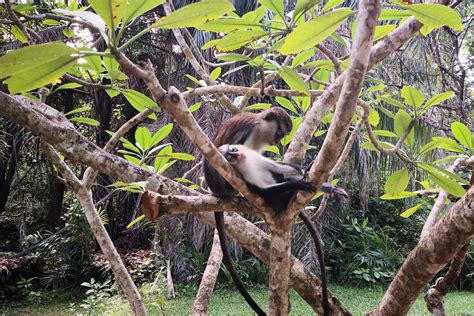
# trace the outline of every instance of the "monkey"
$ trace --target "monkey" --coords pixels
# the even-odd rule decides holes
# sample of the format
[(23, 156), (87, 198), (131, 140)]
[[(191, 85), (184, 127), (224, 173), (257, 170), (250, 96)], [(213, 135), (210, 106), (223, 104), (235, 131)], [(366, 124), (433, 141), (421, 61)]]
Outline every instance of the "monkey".
[[(264, 147), (268, 145), (276, 145), (285, 135), (289, 134), (293, 126), (290, 116), (281, 108), (273, 107), (258, 113), (254, 113), (246, 112), (237, 114), (228, 120), (222, 123), (216, 132), (213, 142), (217, 148), (225, 144), (241, 144), (253, 149), (260, 153), (262, 152)], [(259, 316), (266, 314), (258, 305), (248, 293), (233, 264), (226, 241), (224, 217), (223, 212), (215, 212), (216, 227), (219, 237), (223, 254), (223, 260), (237, 288), (246, 301)], [(235, 191), (231, 185), (204, 159), (203, 169), (206, 182), (209, 188), (214, 195), (221, 197), (226, 197), (234, 195)]]
[(294, 193), (298, 191), (314, 192), (315, 190), (311, 183), (304, 181), (302, 169), (296, 165), (282, 163), (278, 163), (270, 159), (263, 156), (256, 151), (244, 145), (230, 145), (226, 144), (218, 148), (223, 155), (242, 177), (247, 184), (250, 190), (262, 197), (268, 206), (277, 211), (281, 211), (285, 209)]
[[(311, 183), (304, 180), (304, 176), (303, 169), (298, 165), (283, 163), (278, 163), (261, 155), (257, 152), (243, 145), (223, 145), (218, 149), (223, 155), (242, 177), (247, 184), (250, 190), (262, 197), (268, 206), (278, 212), (286, 209), (291, 198), (298, 191), (314, 192), (316, 190)], [(299, 216), (308, 228), (315, 244), (321, 273), (322, 299), (324, 314), (328, 316), (330, 311), (329, 306), (324, 258), (321, 241), (319, 234), (308, 217), (304, 214), (300, 212)], [(321, 188), (322, 192), (340, 195), (348, 197), (347, 193), (341, 188), (335, 188), (328, 183), (324, 183)]]
[[(265, 146), (277, 144), (285, 135), (289, 134), (292, 128), (292, 122), (290, 117), (282, 108), (271, 108), (257, 114), (255, 113), (241, 113), (226, 121), (219, 127), (213, 140), (214, 145), (218, 147), (227, 144), (237, 144), (244, 145), (260, 154)], [(256, 303), (247, 292), (243, 283), (233, 265), (226, 242), (224, 217), (222, 212), (215, 212), (216, 227), (220, 238), (223, 255), (223, 261), (232, 277), (237, 288), (246, 301), (258, 315), (265, 315), (265, 313)], [(235, 192), (231, 185), (227, 183), (223, 177), (204, 159), (203, 167), (205, 179), (210, 190), (217, 196), (221, 197), (232, 196)], [(313, 238), (319, 237), (314, 227), (308, 218), (303, 213), (299, 213), (300, 218), (306, 217), (305, 223), (310, 231)], [(320, 240), (315, 239), (316, 249), (319, 246), (318, 256), (320, 260), (322, 279), (323, 281), (324, 261), (322, 253)], [(325, 315), (329, 305), (327, 299), (327, 288), (323, 287), (323, 306), (328, 306), (325, 309)], [(323, 184), (323, 191), (327, 188), (333, 188), (328, 184)], [(339, 194), (346, 196), (345, 191), (339, 192), (337, 190), (333, 192)], [(301, 174), (301, 169), (297, 172), (297, 168), (293, 167), (294, 172)], [(284, 202), (279, 202), (279, 204), (288, 204), (285, 197)]]
[[(239, 144), (244, 145), (256, 151), (261, 152), (266, 145), (276, 145), (285, 135), (289, 134), (293, 126), (290, 116), (282, 108), (271, 108), (258, 113), (254, 113), (246, 112), (238, 114), (226, 121), (219, 127), (213, 140), (214, 146), (219, 147), (225, 144)], [(210, 190), (216, 195), (222, 197), (229, 196), (234, 194), (234, 190), (216, 170), (205, 160), (203, 168), (206, 182)]]

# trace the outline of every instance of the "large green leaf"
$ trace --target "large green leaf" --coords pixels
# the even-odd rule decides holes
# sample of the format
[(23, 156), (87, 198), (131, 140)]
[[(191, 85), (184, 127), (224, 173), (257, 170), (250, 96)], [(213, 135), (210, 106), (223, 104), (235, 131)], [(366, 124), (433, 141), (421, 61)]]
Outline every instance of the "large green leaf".
[[(412, 119), (410, 115), (406, 112), (402, 110), (399, 110), (396, 114), (394, 118), (394, 128), (395, 132), (400, 138), (404, 135), (408, 128), (410, 124)], [(412, 128), (412, 129), (406, 138), (404, 142), (406, 144), (411, 148), (413, 148), (414, 142), (414, 128)]]
[(173, 123), (168, 123), (162, 127), (153, 135), (152, 140), (152, 146), (156, 145), (169, 135), (173, 128)]
[(275, 101), (279, 104), (284, 108), (294, 113), (294, 114), (298, 114), (298, 111), (291, 101), (283, 97), (277, 97), (276, 96)]
[(397, 171), (390, 176), (386, 181), (384, 188), (385, 193), (391, 195), (398, 195), (399, 193), (404, 192), (409, 182), (409, 179), (408, 170), (405, 168), (402, 169)]
[(153, 9), (164, 2), (164, 0), (129, 0), (125, 12), (124, 12), (122, 21), (125, 25), (126, 24), (133, 19)]
[(328, 0), (327, 2), (321, 10), (322, 12), (327, 11), (333, 8), (338, 6), (344, 2), (344, 0)]
[(387, 25), (382, 25), (376, 26), (374, 36), (374, 42), (379, 40), (383, 38), (395, 29), (398, 26), (395, 24), (385, 24)]
[(295, 8), (293, 14), (293, 19), (297, 19), (300, 15), (304, 14), (305, 12), (309, 10), (320, 2), (322, 0), (298, 0), (295, 6)]
[(72, 54), (77, 53), (76, 49), (72, 48), (61, 42), (55, 42), (51, 43), (24, 47), (16, 50), (10, 51), (0, 58), (0, 78), (4, 78), (34, 68), (61, 58), (70, 58), (74, 60), (78, 57), (71, 57)]
[(379, 20), (397, 20), (408, 17), (412, 16), (412, 13), (408, 11), (404, 10), (387, 9), (383, 9), (385, 10), (382, 10), (380, 16), (379, 15)]
[(96, 120), (91, 118), (83, 117), (74, 117), (69, 120), (72, 121), (76, 122), (81, 123), (92, 126), (98, 126), (101, 124)]
[(18, 26), (14, 25), (11, 28), (11, 32), (17, 40), (21, 42), (22, 43), (27, 43), (28, 41), (27, 37), (25, 35), (21, 29)]
[(97, 14), (102, 17), (106, 24), (110, 30), (115, 31), (117, 28), (127, 8), (127, 0), (89, 0), (88, 2)]
[(135, 137), (136, 145), (141, 149), (144, 151), (150, 148), (152, 143), (152, 137), (150, 131), (145, 127), (138, 127), (135, 132)]
[(282, 66), (278, 73), (282, 78), (288, 85), (290, 88), (303, 93), (309, 97), (310, 93), (309, 88), (307, 84), (294, 70), (288, 67), (284, 66)]
[(380, 96), (377, 100), (378, 101), (380, 100), (385, 102), (402, 109), (406, 109), (406, 106), (401, 102), (397, 100), (393, 99), (389, 97), (384, 96)]
[(423, 24), (423, 28), (419, 31), (424, 35), (426, 35), (435, 29), (447, 25), (454, 29), (459, 31), (463, 29), (462, 25), (462, 21), (459, 15), (451, 8), (447, 6), (439, 4), (412, 4), (408, 5), (405, 5), (404, 8), (412, 13), (418, 21), (419, 21)]
[(401, 217), (406, 218), (407, 218), (417, 211), (417, 210), (423, 206), (422, 204), (418, 204), (406, 210), (400, 214)]
[(380, 199), (385, 200), (393, 200), (406, 198), (414, 196), (418, 195), (416, 194), (418, 193), (403, 191), (405, 192), (401, 192), (395, 195), (387, 194), (380, 196)]
[(262, 27), (262, 23), (255, 22), (245, 19), (241, 18), (229, 17), (222, 18), (206, 22), (206, 23), (196, 26), (197, 29), (214, 32), (221, 32), (228, 33), (235, 30), (239, 30), (256, 27)]
[[(159, 111), (159, 108), (155, 101), (154, 101), (148, 97), (137, 91), (129, 89), (122, 91), (122, 93), (131, 105), (140, 112), (144, 110), (146, 108), (148, 108), (154, 111)], [(156, 116), (153, 117), (156, 119)]]
[(263, 6), (272, 11), (278, 17), (282, 20), (286, 19), (285, 18), (284, 11), (284, 7), (283, 0), (258, 0), (262, 5)]
[(350, 8), (341, 8), (325, 14), (307, 22), (303, 23), (290, 33), (280, 48), (280, 52), (285, 55), (290, 54), (295, 54), (307, 49), (313, 47), (324, 40), (334, 32), (353, 12)]
[(449, 151), (461, 153), (464, 151), (462, 147), (454, 140), (450, 138), (446, 137), (433, 137), (432, 140), (438, 142), (438, 147)]
[(426, 171), (435, 182), (442, 188), (449, 193), (455, 196), (460, 197), (464, 195), (465, 191), (461, 185), (460, 185), (453, 179), (448, 177), (448, 174), (440, 172), (438, 168), (440, 168), (433, 165), (425, 163), (417, 163), (418, 166)]
[(454, 136), (458, 142), (465, 146), (468, 150), (473, 148), (472, 138), (472, 134), (470, 130), (467, 126), (460, 122), (453, 122), (451, 125), (451, 130)]
[(255, 40), (267, 35), (268, 33), (267, 31), (259, 30), (239, 30), (241, 31), (236, 31), (229, 34), (225, 36), (221, 39), (215, 41), (215, 45), (219, 50), (224, 51), (229, 51), (237, 49)]
[(454, 96), (454, 92), (452, 91), (448, 91), (444, 92), (434, 96), (427, 101), (424, 106), (424, 109), (426, 109), (432, 106), (434, 106)]
[(198, 26), (208, 21), (217, 19), (225, 14), (234, 10), (234, 8), (232, 4), (225, 0), (203, 0), (203, 1), (185, 6), (173, 12), (168, 16), (163, 18), (152, 24), (152, 28), (169, 28), (192, 27)]
[(422, 93), (418, 90), (412, 86), (404, 86), (401, 91), (401, 95), (405, 102), (411, 106), (416, 109), (420, 107), (423, 103), (424, 101), (424, 97)]
[(62, 76), (75, 64), (78, 57), (63, 56), (46, 63), (43, 63), (35, 67), (27, 69), (22, 72), (14, 74), (8, 79), (3, 82), (9, 85), (8, 86), (10, 93), (14, 94), (16, 93), (29, 91), (55, 82)]

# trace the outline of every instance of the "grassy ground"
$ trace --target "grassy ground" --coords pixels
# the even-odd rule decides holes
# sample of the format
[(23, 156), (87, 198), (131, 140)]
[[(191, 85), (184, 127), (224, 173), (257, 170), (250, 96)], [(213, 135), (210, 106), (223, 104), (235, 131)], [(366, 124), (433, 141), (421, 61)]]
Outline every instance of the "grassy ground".
[[(334, 293), (354, 315), (362, 315), (378, 304), (383, 294), (383, 289), (364, 289), (335, 285), (329, 287)], [(80, 314), (87, 315), (87, 311), (79, 307), (79, 300), (73, 302), (70, 297), (63, 297), (42, 304), (13, 308), (4, 308), (0, 314), (5, 315), (67, 315)], [(209, 315), (248, 315), (252, 312), (238, 293), (230, 290), (219, 290), (214, 294), (209, 311)], [(450, 292), (445, 299), (445, 306), (449, 315), (474, 315), (474, 292)], [(194, 292), (188, 288), (178, 291), (178, 299), (164, 301), (164, 315), (186, 315), (190, 313), (194, 298)], [(129, 310), (126, 300), (118, 295), (107, 299), (100, 304), (97, 311), (97, 315), (129, 315)], [(162, 294), (147, 291), (144, 296), (150, 315), (159, 315)], [(292, 315), (308, 315), (313, 312), (309, 307), (296, 293), (292, 291)], [(261, 306), (266, 306), (267, 293), (265, 288), (252, 288), (251, 292), (253, 297), (258, 301)], [(410, 310), (410, 315), (428, 314), (421, 295)]]

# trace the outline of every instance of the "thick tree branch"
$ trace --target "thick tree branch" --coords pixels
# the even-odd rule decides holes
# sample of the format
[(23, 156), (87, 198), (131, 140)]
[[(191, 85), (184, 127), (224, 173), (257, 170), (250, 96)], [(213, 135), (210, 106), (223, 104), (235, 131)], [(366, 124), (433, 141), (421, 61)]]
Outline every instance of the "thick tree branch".
[(449, 210), (447, 215), (436, 223), (430, 230), (426, 236), (420, 240), (418, 244), (405, 261), (392, 282), (389, 287), (376, 310), (372, 311), (371, 315), (405, 315), (413, 303), (426, 285), (440, 269), (444, 267), (459, 251), (463, 247), (474, 237), (474, 186)]
[[(210, 86), (199, 88), (189, 91), (183, 93), (183, 98), (187, 100), (192, 99), (199, 96), (220, 93), (225, 93), (238, 94), (246, 96), (255, 96), (257, 97), (266, 96), (264, 95), (273, 97), (280, 96), (284, 97), (301, 96), (305, 96), (305, 94), (295, 90), (276, 89), (272, 86), (266, 87), (263, 91), (263, 96), (261, 88), (250, 88), (242, 86), (236, 86), (224, 84), (220, 84), (218, 85)], [(324, 91), (316, 90), (310, 90), (311, 96), (317, 96), (321, 95)]]

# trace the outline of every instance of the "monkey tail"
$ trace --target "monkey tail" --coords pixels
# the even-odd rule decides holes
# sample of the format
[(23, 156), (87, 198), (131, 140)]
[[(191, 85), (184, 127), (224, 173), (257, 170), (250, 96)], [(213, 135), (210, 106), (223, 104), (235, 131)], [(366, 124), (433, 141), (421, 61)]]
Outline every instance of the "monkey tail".
[(216, 226), (218, 233), (220, 241), (223, 254), (223, 261), (233, 280), (235, 285), (250, 307), (255, 311), (258, 316), (265, 316), (266, 314), (253, 299), (250, 295), (246, 289), (244, 284), (234, 266), (229, 251), (226, 241), (225, 230), (224, 216), (223, 212), (215, 212), (215, 216)]
[(321, 276), (322, 295), (323, 315), (328, 316), (330, 315), (330, 308), (328, 298), (327, 282), (325, 269), (324, 256), (322, 248), (321, 239), (319, 234), (314, 226), (310, 220), (304, 212), (300, 212), (299, 215), (300, 219), (304, 222), (308, 229), (314, 241), (315, 246), (320, 268)]

